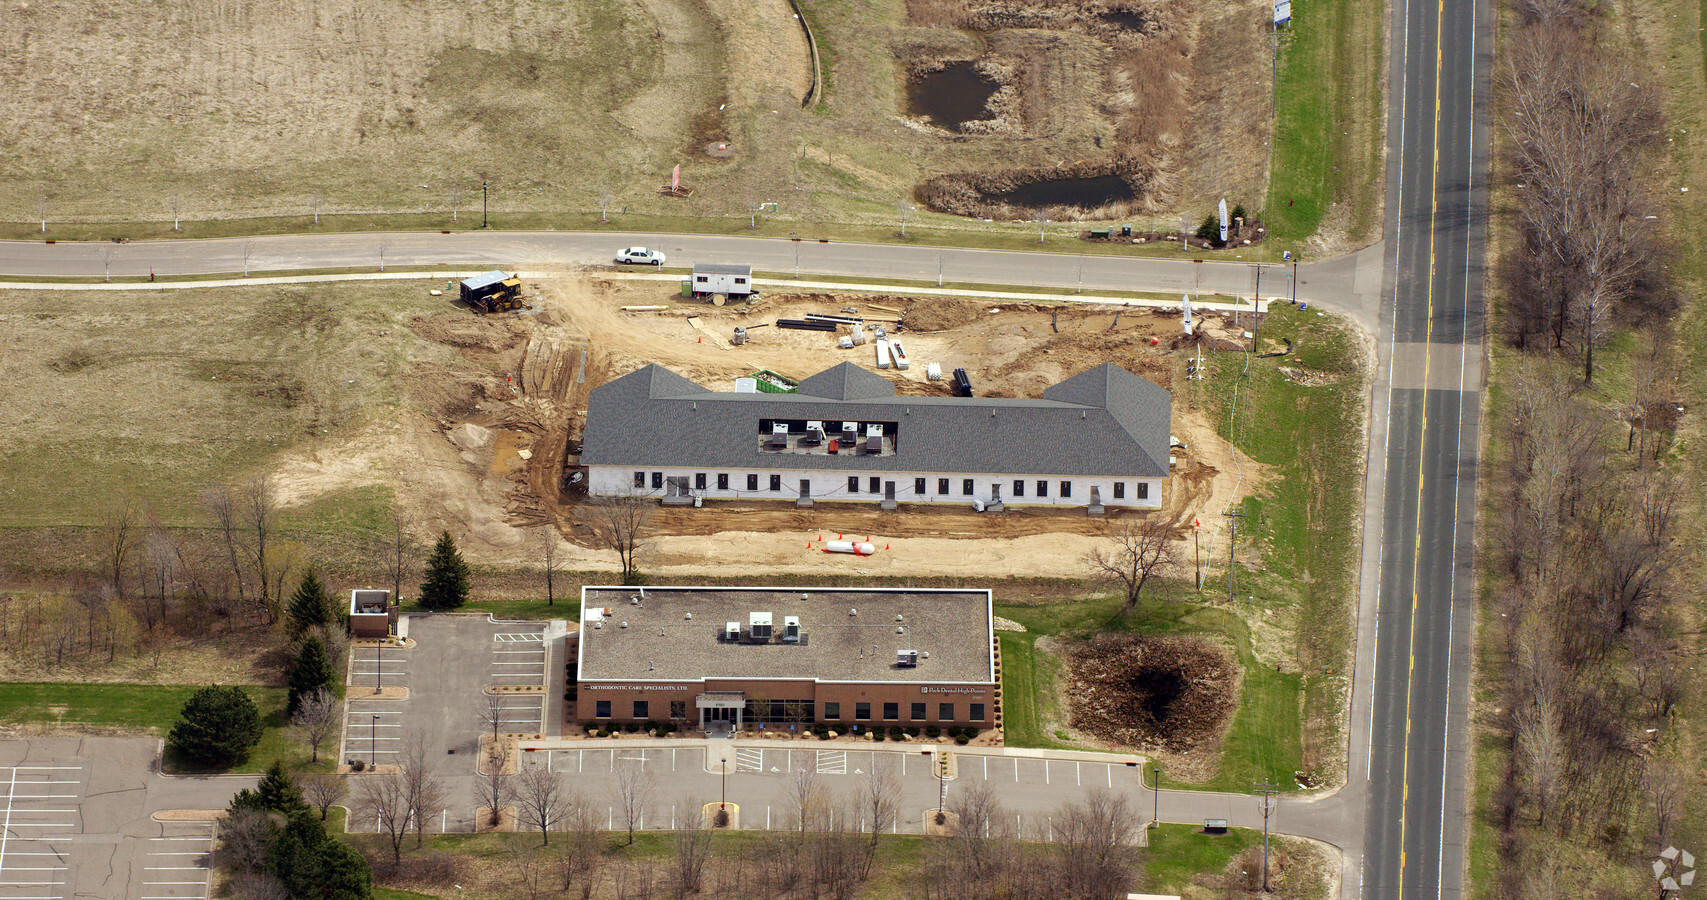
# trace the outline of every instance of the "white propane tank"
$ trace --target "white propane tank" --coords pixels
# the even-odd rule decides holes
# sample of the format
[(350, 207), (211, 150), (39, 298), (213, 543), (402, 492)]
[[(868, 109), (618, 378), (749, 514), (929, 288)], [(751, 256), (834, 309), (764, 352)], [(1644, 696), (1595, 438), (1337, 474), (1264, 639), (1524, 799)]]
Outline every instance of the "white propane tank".
[(827, 541), (824, 548), (824, 552), (831, 553), (848, 553), (860, 556), (871, 556), (875, 551), (874, 543), (838, 540), (836, 541)]
[(943, 375), (941, 365), (934, 362), (927, 365), (926, 373), (928, 381), (935, 382), (941, 382)]

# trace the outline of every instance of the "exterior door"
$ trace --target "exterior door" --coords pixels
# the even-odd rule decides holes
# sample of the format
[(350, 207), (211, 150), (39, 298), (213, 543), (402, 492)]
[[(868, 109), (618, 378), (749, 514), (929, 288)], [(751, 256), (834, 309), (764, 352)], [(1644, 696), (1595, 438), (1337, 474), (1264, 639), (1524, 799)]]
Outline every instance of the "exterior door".
[(810, 499), (811, 495), (809, 479), (801, 479), (799, 483), (799, 497), (805, 499)]

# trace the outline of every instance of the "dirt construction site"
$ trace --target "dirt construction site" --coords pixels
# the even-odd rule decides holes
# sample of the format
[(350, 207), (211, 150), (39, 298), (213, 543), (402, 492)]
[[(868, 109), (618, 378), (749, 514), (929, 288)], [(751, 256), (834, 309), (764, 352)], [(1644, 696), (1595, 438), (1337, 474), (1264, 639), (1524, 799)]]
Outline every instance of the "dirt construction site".
[[(335, 453), (286, 461), (278, 480), (285, 493), (308, 497), (334, 488), (343, 474), (395, 466), (392, 486), (419, 537), (449, 529), (473, 560), (498, 564), (536, 564), (541, 533), (562, 535), (557, 563), (567, 569), (616, 569), (616, 558), (578, 524), (574, 509), (583, 496), (571, 486), (589, 390), (651, 362), (715, 389), (733, 390), (735, 379), (763, 368), (797, 380), (847, 359), (874, 369), (871, 344), (841, 351), (833, 334), (753, 326), (814, 312), (835, 314), (852, 307), (872, 321), (901, 321), (914, 365), (906, 372), (882, 371), (904, 395), (949, 395), (949, 381), (928, 382), (925, 364), (967, 369), (979, 396), (1036, 397), (1048, 386), (1101, 362), (1116, 363), (1175, 392), (1173, 434), (1182, 441), (1162, 514), (1181, 525), (1182, 540), (1196, 510), (1214, 510), (1261, 486), (1261, 468), (1241, 454), (1237, 460), (1194, 401), (1185, 374), (1187, 350), (1170, 347), (1182, 333), (1177, 313), (1088, 305), (1047, 306), (899, 296), (770, 292), (751, 303), (721, 307), (676, 297), (670, 282), (622, 280), (594, 271), (568, 271), (526, 281), (527, 310), (481, 317), (458, 307), (415, 317), (408, 326), (416, 337), (449, 351), (414, 363), (407, 385), (415, 409), (381, 466), (355, 464)], [(1072, 511), (1017, 510), (985, 515), (974, 511), (825, 504), (803, 510), (781, 502), (717, 503), (700, 508), (659, 508), (651, 519), (655, 537), (640, 561), (645, 570), (663, 575), (692, 575), (710, 562), (748, 574), (980, 575), (1083, 576), (1083, 558), (1111, 522)], [(869, 558), (835, 557), (807, 547), (807, 542), (838, 534), (869, 535), (879, 551)], [(1206, 346), (1231, 346), (1232, 326), (1211, 315), (1202, 330)], [(750, 329), (745, 346), (731, 346), (735, 326)]]

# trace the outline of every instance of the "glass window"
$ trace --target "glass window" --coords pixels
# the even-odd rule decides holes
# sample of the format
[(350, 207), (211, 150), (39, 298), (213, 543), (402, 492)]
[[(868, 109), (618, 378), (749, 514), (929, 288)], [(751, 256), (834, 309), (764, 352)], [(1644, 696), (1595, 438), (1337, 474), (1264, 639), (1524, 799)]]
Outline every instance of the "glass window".
[(828, 720), (837, 720), (841, 719), (840, 702), (826, 702), (823, 706), (823, 719)]
[(860, 489), (859, 476), (848, 476), (848, 493), (858, 493)]
[(985, 720), (985, 704), (979, 703), (970, 704), (970, 721), (981, 722)]
[(1072, 483), (1066, 480), (1060, 481), (1059, 492), (1059, 497), (1068, 498), (1072, 496)]
[(740, 284), (744, 285), (747, 281), (746, 278), (740, 277), (736, 277), (734, 280), (736, 284)]
[(1047, 481), (1039, 479), (1036, 483), (1036, 495), (1039, 497), (1047, 497)]
[(706, 473), (695, 473), (695, 490), (705, 490), (707, 486), (707, 477)]
[(708, 276), (696, 276), (695, 279), (696, 283), (708, 283)]
[(682, 700), (673, 700), (669, 702), (669, 712), (671, 720), (682, 720), (686, 718), (686, 701)]
[(1025, 481), (1017, 479), (1013, 481), (1013, 492), (1012, 496), (1016, 497), (1021, 497), (1025, 496)]
[(746, 489), (749, 491), (757, 491), (759, 488), (758, 474), (748, 474), (746, 481)]
[(645, 472), (641, 471), (635, 471), (633, 478), (633, 486), (636, 488), (645, 488), (646, 480)]
[(1125, 482), (1114, 482), (1113, 487), (1113, 497), (1116, 499), (1123, 499), (1125, 495)]
[(922, 496), (926, 494), (926, 479), (922, 477), (914, 479), (914, 490), (916, 495)]
[(882, 492), (881, 478), (874, 476), (869, 478), (869, 492), (874, 494)]
[(611, 701), (607, 700), (598, 700), (595, 705), (595, 717), (600, 718), (607, 719), (611, 717)]
[(645, 720), (649, 718), (649, 701), (641, 700), (633, 701), (633, 718), (636, 720)]
[(871, 704), (868, 702), (856, 702), (855, 717), (858, 720), (870, 720), (871, 716)]
[(774, 492), (782, 490), (782, 478), (780, 474), (771, 474), (769, 480), (769, 489)]
[(719, 473), (717, 476), (717, 489), (720, 491), (727, 491), (729, 488), (729, 475), (726, 473)]
[(1137, 499), (1147, 499), (1149, 484), (1146, 482), (1139, 482), (1136, 486)]
[(972, 496), (975, 490), (973, 479), (964, 479), (962, 487), (964, 496)]
[(947, 495), (949, 492), (949, 486), (950, 480), (947, 478), (939, 478), (937, 481), (937, 495)]
[(663, 473), (656, 471), (651, 473), (651, 485), (652, 489), (662, 489), (663, 485)]
[(899, 719), (899, 704), (896, 702), (887, 702), (883, 704), (883, 716), (885, 720), (895, 721)]
[(954, 721), (954, 703), (939, 703), (938, 721), (943, 722), (950, 722)]
[(926, 719), (926, 712), (927, 704), (923, 702), (911, 702), (910, 717), (910, 721), (922, 721)]

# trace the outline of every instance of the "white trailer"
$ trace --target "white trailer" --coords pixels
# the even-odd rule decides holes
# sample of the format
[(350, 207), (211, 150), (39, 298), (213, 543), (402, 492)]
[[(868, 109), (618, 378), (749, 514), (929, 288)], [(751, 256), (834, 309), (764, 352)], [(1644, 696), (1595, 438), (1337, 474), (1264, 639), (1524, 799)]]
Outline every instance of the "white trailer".
[(693, 268), (691, 286), (694, 297), (701, 298), (721, 294), (731, 297), (745, 297), (756, 292), (751, 275), (751, 265), (697, 264)]

